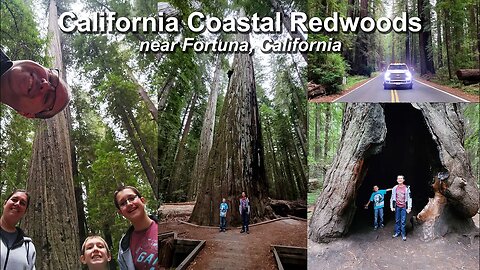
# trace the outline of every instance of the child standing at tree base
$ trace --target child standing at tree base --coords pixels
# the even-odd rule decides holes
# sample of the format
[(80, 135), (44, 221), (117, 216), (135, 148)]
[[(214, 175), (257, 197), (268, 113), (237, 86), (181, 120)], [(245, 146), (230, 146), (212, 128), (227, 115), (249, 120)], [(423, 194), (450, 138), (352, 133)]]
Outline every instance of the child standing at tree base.
[(222, 202), (220, 205), (220, 232), (225, 232), (226, 228), (226, 217), (228, 209), (228, 205), (225, 198), (224, 199), (223, 197)]
[(249, 229), (248, 227), (249, 223), (250, 205), (248, 197), (247, 197), (245, 192), (242, 192), (242, 195), (240, 199), (239, 210), (240, 214), (242, 218), (242, 228), (241, 233), (247, 232), (245, 233), (249, 234)]
[(375, 185), (373, 188), (373, 192), (369, 200), (365, 206), (365, 209), (368, 209), (370, 202), (373, 202), (374, 206), (374, 229), (375, 231), (379, 227), (383, 228), (384, 226), (383, 222), (383, 218), (384, 198), (386, 193), (391, 190), (393, 189), (379, 190), (379, 187)]

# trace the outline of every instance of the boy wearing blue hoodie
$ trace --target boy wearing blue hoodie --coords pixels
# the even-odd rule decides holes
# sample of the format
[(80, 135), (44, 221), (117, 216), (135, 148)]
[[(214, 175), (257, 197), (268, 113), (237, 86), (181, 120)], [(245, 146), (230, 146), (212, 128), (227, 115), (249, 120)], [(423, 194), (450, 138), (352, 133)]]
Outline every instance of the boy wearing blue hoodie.
[(228, 205), (225, 198), (224, 199), (223, 197), (222, 202), (220, 205), (220, 232), (225, 232), (226, 228), (226, 217), (228, 209)]

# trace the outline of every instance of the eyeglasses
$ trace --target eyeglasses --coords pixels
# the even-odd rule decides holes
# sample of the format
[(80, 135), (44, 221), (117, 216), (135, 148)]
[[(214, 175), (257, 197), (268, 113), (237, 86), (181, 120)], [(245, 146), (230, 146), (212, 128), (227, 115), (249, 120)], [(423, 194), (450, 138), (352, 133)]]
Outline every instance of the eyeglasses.
[(124, 207), (128, 204), (126, 203), (132, 203), (138, 198), (140, 197), (137, 195), (132, 195), (134, 196), (130, 196), (126, 198), (126, 199), (119, 202), (119, 205), (120, 207)]
[(53, 110), (56, 100), (56, 90), (60, 82), (60, 73), (59, 69), (49, 69), (48, 72), (48, 82), (50, 86), (50, 91), (48, 91), (45, 95), (44, 100), (46, 104), (49, 100), (51, 100), (50, 96), (53, 94), (53, 101), (49, 107), (49, 108), (42, 111), (36, 114), (36, 117), (40, 117), (48, 113)]

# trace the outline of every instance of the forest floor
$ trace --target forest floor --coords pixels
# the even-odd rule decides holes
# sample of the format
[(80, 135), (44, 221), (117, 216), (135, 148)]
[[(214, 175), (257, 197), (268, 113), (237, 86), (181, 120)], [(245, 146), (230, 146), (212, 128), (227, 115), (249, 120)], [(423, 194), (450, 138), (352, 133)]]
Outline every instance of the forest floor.
[[(308, 239), (308, 269), (479, 269), (479, 234), (470, 235), (449, 234), (444, 237), (427, 242), (422, 240), (422, 232), (414, 230), (407, 234), (407, 241), (402, 241), (401, 237), (392, 238), (394, 221), (390, 220), (385, 224), (385, 228), (374, 231), (372, 227), (358, 224), (347, 237), (325, 244), (318, 244)], [(475, 224), (479, 227), (479, 214), (474, 217)]]
[[(271, 249), (271, 245), (277, 245), (307, 247), (307, 225), (306, 221), (288, 218), (282, 219), (267, 223), (255, 225), (250, 225), (250, 234), (240, 233), (240, 228), (229, 227), (226, 232), (219, 232), (218, 227), (197, 227), (178, 221), (189, 219), (182, 215), (178, 218), (171, 214), (160, 223), (160, 233), (171, 231), (177, 232), (177, 238), (202, 240), (206, 240), (205, 245), (187, 269), (265, 269), (263, 270), (277, 269), (276, 263)], [(167, 205), (164, 209), (165, 213), (170, 210), (174, 211), (175, 206)]]

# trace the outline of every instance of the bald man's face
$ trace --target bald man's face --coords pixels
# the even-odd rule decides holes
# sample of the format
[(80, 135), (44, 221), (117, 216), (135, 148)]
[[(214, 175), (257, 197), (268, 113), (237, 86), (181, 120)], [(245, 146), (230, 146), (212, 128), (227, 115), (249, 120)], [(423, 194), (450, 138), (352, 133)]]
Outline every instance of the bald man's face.
[(2, 101), (10, 106), (26, 117), (33, 118), (50, 118), (65, 108), (69, 101), (69, 95), (66, 83), (59, 77), (58, 71), (45, 68), (37, 63), (29, 60), (24, 60), (20, 61), (13, 61), (13, 67), (3, 74), (1, 79), (2, 83)]

